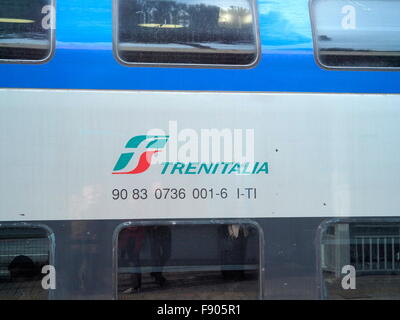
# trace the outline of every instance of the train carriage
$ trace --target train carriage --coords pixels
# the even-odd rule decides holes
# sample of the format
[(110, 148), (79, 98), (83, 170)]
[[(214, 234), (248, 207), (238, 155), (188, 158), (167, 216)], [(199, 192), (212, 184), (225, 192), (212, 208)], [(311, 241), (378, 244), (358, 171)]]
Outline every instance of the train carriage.
[(29, 0), (0, 1), (0, 299), (378, 299), (399, 299), (400, 263), (400, 155), (399, 151), (400, 115), (400, 0), (289, 0)]

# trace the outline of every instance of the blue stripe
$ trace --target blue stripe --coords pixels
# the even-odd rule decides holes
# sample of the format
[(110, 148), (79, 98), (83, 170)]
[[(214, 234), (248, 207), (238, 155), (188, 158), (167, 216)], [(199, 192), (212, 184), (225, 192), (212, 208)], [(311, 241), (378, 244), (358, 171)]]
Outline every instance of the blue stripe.
[(215, 69), (129, 67), (120, 65), (113, 56), (111, 41), (112, 37), (111, 0), (57, 0), (57, 42), (55, 55), (51, 61), (42, 65), (0, 64), (0, 87), (15, 88), (50, 88), (83, 89), (146, 90), (187, 90), (230, 91), (319, 92), (381, 93), (400, 93), (400, 72), (354, 71), (326, 71), (317, 66), (313, 58), (311, 30), (308, 14), (307, 0), (288, 0), (284, 2), (275, 0), (259, 0), (259, 9), (262, 55), (260, 62), (255, 68), (247, 70)]

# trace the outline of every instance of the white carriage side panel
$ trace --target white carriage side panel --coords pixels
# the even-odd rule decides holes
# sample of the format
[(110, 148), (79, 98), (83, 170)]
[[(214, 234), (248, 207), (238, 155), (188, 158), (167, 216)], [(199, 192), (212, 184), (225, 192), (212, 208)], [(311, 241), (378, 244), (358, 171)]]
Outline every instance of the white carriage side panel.
[[(400, 211), (400, 95), (244, 93), (139, 92), (0, 89), (0, 221), (15, 221), (89, 219), (146, 219), (274, 217), (389, 216), (398, 216)], [(177, 130), (189, 129), (200, 133), (202, 129), (254, 129), (254, 161), (268, 162), (269, 172), (257, 174), (162, 174), (163, 164), (154, 164), (145, 172), (138, 174), (115, 175), (113, 170), (128, 141), (133, 137), (147, 134), (150, 129), (159, 128), (169, 135), (170, 120), (177, 124)], [(186, 193), (185, 199), (156, 199), (154, 193), (157, 188), (183, 188)], [(224, 200), (220, 195), (205, 199), (193, 199), (192, 193), (195, 188), (213, 189), (214, 194), (226, 187), (228, 195)], [(245, 188), (256, 188), (256, 199), (236, 196), (238, 187), (241, 193)], [(130, 196), (125, 200), (113, 200), (113, 189), (126, 189)], [(147, 190), (147, 199), (132, 200), (131, 191), (136, 188)], [(165, 146), (165, 153), (172, 144), (171, 139)], [(179, 148), (184, 141), (177, 142)]]

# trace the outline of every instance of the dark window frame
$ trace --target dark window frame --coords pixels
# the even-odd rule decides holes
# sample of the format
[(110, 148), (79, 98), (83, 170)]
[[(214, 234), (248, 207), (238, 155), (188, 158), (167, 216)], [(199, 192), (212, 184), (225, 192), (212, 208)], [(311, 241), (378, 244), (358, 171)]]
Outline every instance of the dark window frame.
[(48, 63), (53, 58), (55, 53), (56, 39), (56, 25), (57, 21), (56, 16), (57, 15), (56, 2), (58, 0), (50, 0), (50, 4), (49, 5), (53, 6), (54, 10), (55, 10), (54, 19), (55, 19), (54, 24), (55, 25), (54, 29), (50, 29), (50, 36), (49, 41), (50, 45), (48, 54), (45, 58), (37, 60), (21, 59), (1, 59), (0, 57), (0, 63), (3, 64), (29, 64), (38, 65)]
[(155, 226), (198, 225), (215, 225), (238, 224), (245, 224), (253, 226), (258, 232), (259, 255), (258, 274), (258, 300), (262, 300), (264, 297), (264, 275), (265, 269), (264, 264), (264, 252), (265, 246), (263, 229), (261, 227), (256, 221), (247, 219), (225, 219), (213, 219), (179, 220), (144, 220), (137, 221), (133, 220), (121, 223), (114, 229), (112, 241), (112, 288), (113, 292), (112, 297), (113, 300), (118, 300), (118, 241), (119, 233), (124, 229), (128, 227), (135, 227), (140, 226), (144, 227)]
[(364, 66), (360, 67), (354, 66), (355, 67), (347, 66), (333, 66), (325, 65), (320, 59), (319, 49), (319, 45), (317, 31), (313, 6), (314, 3), (322, 0), (309, 0), (308, 4), (312, 35), (313, 51), (314, 59), (316, 63), (321, 69), (329, 71), (386, 71), (384, 72), (391, 71), (400, 71), (400, 67), (372, 67)]
[(323, 273), (322, 262), (322, 245), (323, 235), (327, 232), (328, 228), (334, 225), (341, 224), (369, 224), (373, 223), (378, 224), (382, 224), (395, 223), (400, 225), (400, 217), (390, 216), (386, 216), (382, 217), (354, 217), (332, 218), (325, 220), (319, 225), (317, 229), (315, 241), (316, 253), (316, 275), (317, 291), (318, 299), (323, 300), (330, 300), (326, 293)]
[(112, 38), (113, 56), (118, 62), (124, 66), (135, 67), (151, 67), (196, 68), (228, 69), (250, 69), (257, 66), (261, 58), (261, 43), (258, 8), (258, 0), (249, 0), (252, 10), (253, 26), (252, 24), (254, 34), (256, 51), (254, 60), (250, 64), (246, 65), (213, 64), (205, 64), (183, 63), (167, 63), (159, 62), (155, 63), (139, 62), (127, 62), (120, 57), (118, 47), (119, 24), (118, 15), (118, 4), (119, 0), (112, 0)]
[[(44, 224), (40, 223), (28, 223), (24, 222), (4, 223), (0, 222), (0, 230), (4, 228), (8, 228), (23, 229), (23, 230), (30, 229), (40, 229), (44, 230), (47, 234), (47, 238), (49, 242), (49, 265), (54, 266), (52, 267), (56, 268), (55, 263), (55, 235), (52, 229), (48, 226)], [(49, 288), (47, 296), (47, 300), (53, 300), (54, 296), (55, 290), (50, 289)], [(57, 279), (56, 277), (56, 281), (57, 283)]]

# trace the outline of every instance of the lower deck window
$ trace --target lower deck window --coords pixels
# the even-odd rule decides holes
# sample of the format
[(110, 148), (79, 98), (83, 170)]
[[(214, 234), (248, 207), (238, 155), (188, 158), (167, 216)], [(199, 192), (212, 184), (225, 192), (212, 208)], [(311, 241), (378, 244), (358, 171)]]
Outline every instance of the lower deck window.
[(121, 229), (118, 236), (117, 265), (117, 294), (119, 299), (258, 299), (260, 292), (260, 238), (258, 230), (253, 224), (244, 224), (240, 223), (226, 224), (177, 224), (131, 225)]
[(372, 222), (355, 220), (347, 223), (332, 223), (322, 232), (322, 237), (320, 261), (321, 265), (323, 297), (329, 299), (400, 299), (400, 221), (395, 222), (385, 220)]
[(22, 299), (27, 300), (48, 299), (48, 291), (42, 288), (41, 282), (43, 275), (41, 272), (43, 266), (48, 265), (50, 260), (51, 242), (48, 231), (39, 227), (27, 227), (0, 227), (0, 300), (7, 299), (11, 300)]

